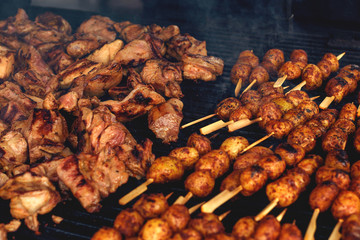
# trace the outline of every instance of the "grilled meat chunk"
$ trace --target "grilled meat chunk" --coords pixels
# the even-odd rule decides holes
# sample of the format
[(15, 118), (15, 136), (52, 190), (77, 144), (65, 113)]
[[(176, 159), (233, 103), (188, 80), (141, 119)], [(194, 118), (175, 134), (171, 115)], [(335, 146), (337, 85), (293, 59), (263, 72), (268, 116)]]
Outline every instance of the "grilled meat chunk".
[(170, 39), (167, 43), (167, 55), (180, 61), (181, 60), (183, 55), (188, 54), (193, 54), (198, 55), (207, 56), (206, 43), (205, 41), (200, 41), (196, 39), (188, 34), (178, 34), (180, 35), (176, 35)]
[(164, 143), (176, 142), (178, 138), (180, 124), (183, 118), (182, 109), (184, 104), (180, 100), (175, 98), (171, 98), (166, 102), (154, 107), (149, 111), (148, 118), (148, 123), (149, 129), (155, 133), (156, 137), (162, 139)]
[(1, 48), (0, 53), (0, 79), (7, 79), (13, 71), (14, 69), (15, 59), (15, 55), (13, 52), (6, 50), (2, 50)]
[(114, 41), (116, 37), (116, 32), (113, 26), (115, 24), (114, 23), (110, 18), (102, 16), (97, 15), (93, 15), (91, 18), (83, 22), (82, 23), (77, 30), (77, 33), (87, 34), (91, 34), (96, 35), (99, 39), (104, 40), (108, 42)]
[(24, 219), (27, 226), (34, 231), (38, 231), (39, 224), (36, 218), (38, 214), (45, 214), (51, 211), (57, 204), (60, 200), (60, 196), (48, 178), (44, 177), (35, 176), (29, 172), (27, 172), (22, 175), (19, 175), (8, 180), (0, 189), (0, 197), (6, 200), (10, 199), (10, 212), (13, 217), (19, 219)]
[(157, 93), (150, 87), (145, 85), (139, 84), (130, 92), (130, 94), (121, 101), (108, 100), (100, 103), (100, 105), (107, 106), (110, 110), (112, 112), (116, 115), (117, 119), (121, 122), (129, 121), (147, 113), (151, 108), (157, 105), (165, 102), (165, 100), (161, 95)]
[(179, 65), (165, 60), (157, 60), (148, 60), (145, 65), (141, 73), (141, 77), (143, 82), (152, 86), (158, 92), (165, 96), (170, 98), (172, 97), (179, 98), (183, 97), (183, 95), (179, 84), (182, 82), (182, 73)]
[(198, 54), (184, 54), (181, 59), (182, 65), (183, 75), (185, 79), (197, 80), (199, 79), (205, 81), (213, 81), (217, 79), (215, 78), (223, 73), (224, 63), (222, 59), (212, 56), (205, 56)]

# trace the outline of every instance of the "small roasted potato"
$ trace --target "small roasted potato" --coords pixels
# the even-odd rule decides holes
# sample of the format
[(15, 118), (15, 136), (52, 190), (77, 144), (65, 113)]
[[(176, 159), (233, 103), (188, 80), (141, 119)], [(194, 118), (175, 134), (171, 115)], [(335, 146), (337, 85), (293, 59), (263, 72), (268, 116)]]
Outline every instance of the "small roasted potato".
[(357, 214), (353, 214), (346, 218), (343, 223), (342, 226), (342, 230), (341, 232), (342, 236), (341, 236), (343, 240), (355, 240), (359, 239), (360, 235), (360, 215), (359, 213)]
[(290, 91), (290, 92), (286, 94), (286, 99), (290, 101), (294, 107), (298, 106), (300, 102), (304, 101), (305, 100), (309, 100), (309, 98), (308, 94), (304, 91), (298, 90), (293, 90), (295, 91)]
[(327, 211), (338, 194), (339, 193), (339, 189), (336, 184), (330, 181), (326, 181), (319, 184), (314, 188), (310, 194), (309, 199), (309, 203), (312, 209), (314, 210), (318, 208), (321, 212)]
[(202, 240), (202, 235), (196, 230), (191, 228), (187, 228), (175, 234), (171, 240)]
[(188, 176), (185, 181), (185, 189), (186, 189), (194, 195), (198, 197), (205, 197), (209, 195), (212, 191), (215, 185), (215, 178), (213, 178), (210, 172), (211, 171), (195, 171)]
[(220, 149), (225, 151), (228, 155), (232, 161), (236, 159), (235, 158), (239, 156), (239, 155), (249, 144), (248, 140), (244, 137), (240, 136), (233, 136), (228, 138), (221, 144)]
[(116, 229), (108, 227), (102, 227), (92, 236), (91, 240), (122, 240), (122, 236), (121, 235)]
[(205, 239), (203, 240), (236, 240), (235, 237), (229, 234), (225, 233), (217, 233), (219, 234), (215, 234), (210, 236), (205, 237)]
[(239, 106), (238, 108), (231, 112), (229, 119), (235, 122), (244, 119), (250, 119), (252, 118), (252, 114), (250, 110), (247, 107), (243, 106)]
[(245, 217), (243, 217), (238, 220), (233, 227), (232, 231), (232, 235), (237, 239), (247, 239), (254, 233), (257, 223), (254, 219), (253, 217), (247, 216)]
[(318, 88), (322, 85), (323, 79), (322, 71), (321, 71), (319, 67), (313, 64), (309, 64), (303, 69), (302, 76), (302, 80), (307, 82), (306, 83), (305, 88), (308, 90), (314, 90)]
[(301, 75), (301, 69), (298, 65), (291, 61), (287, 61), (281, 66), (278, 72), (278, 77), (282, 77), (286, 76), (287, 78), (285, 79), (289, 80), (293, 80), (299, 78)]
[(225, 229), (222, 223), (218, 218), (218, 216), (212, 213), (200, 213), (195, 217), (191, 219), (188, 226), (196, 230), (201, 233), (204, 237), (211, 236), (211, 235), (221, 233), (225, 231)]
[(360, 177), (360, 161), (356, 161), (356, 162), (352, 164), (351, 169), (351, 179), (359, 179)]
[(172, 234), (171, 228), (170, 227), (166, 221), (160, 218), (152, 218), (145, 223), (139, 234), (138, 239), (139, 240), (167, 240), (171, 238)]
[(241, 107), (241, 103), (239, 99), (233, 97), (229, 97), (221, 101), (217, 106), (215, 113), (220, 119), (226, 121), (229, 119), (231, 112), (238, 108), (240, 105)]
[(144, 222), (144, 218), (140, 215), (141, 214), (132, 208), (127, 208), (129, 209), (122, 210), (117, 216), (114, 222), (114, 228), (118, 230), (120, 233), (126, 237), (130, 237), (138, 235), (137, 234), (140, 230)]
[(315, 177), (316, 183), (319, 184), (326, 181), (330, 181), (336, 184), (338, 188), (344, 190), (348, 188), (350, 184), (350, 177), (348, 173), (340, 169), (338, 169), (331, 167), (325, 166), (321, 166), (317, 171)]
[(173, 232), (178, 232), (184, 229), (187, 225), (191, 217), (188, 208), (183, 205), (178, 204), (174, 204), (168, 208), (162, 215), (161, 218), (165, 220), (166, 221)]
[(134, 209), (141, 214), (141, 216), (147, 219), (152, 218), (158, 217), (159, 216), (167, 210), (169, 206), (167, 200), (163, 194), (159, 193), (156, 193), (152, 194), (143, 194), (139, 200), (134, 203), (133, 208)]
[(269, 178), (269, 179), (273, 180), (281, 176), (285, 170), (286, 168), (286, 162), (282, 159), (278, 157), (275, 155), (270, 155), (265, 157), (264, 157), (257, 162), (257, 165), (263, 168), (267, 174), (267, 175)]
[(353, 192), (351, 191), (345, 190), (340, 192), (332, 204), (331, 211), (334, 218), (340, 220), (338, 219), (343, 219), (351, 215), (352, 214), (360, 213), (360, 200), (358, 196)]
[(304, 50), (300, 49), (296, 49), (292, 51), (289, 58), (291, 59), (289, 60), (295, 63), (295, 64), (299, 66), (301, 70), (307, 65), (308, 59), (307, 53)]
[(317, 168), (322, 165), (324, 161), (322, 157), (320, 155), (310, 154), (306, 156), (295, 166), (303, 170), (310, 176), (315, 172)]
[(193, 147), (182, 147), (174, 149), (169, 153), (168, 157), (173, 157), (179, 160), (183, 166), (184, 166), (185, 170), (190, 169), (193, 167), (198, 160), (200, 156), (198, 151)]
[(305, 154), (305, 150), (301, 147), (297, 145), (292, 145), (288, 143), (281, 143), (276, 147), (275, 152), (275, 153), (279, 155), (281, 159), (283, 159), (286, 163), (288, 166), (292, 166), (300, 161), (304, 158)]
[(279, 221), (272, 215), (266, 215), (257, 225), (255, 231), (253, 235), (254, 239), (259, 239), (276, 240), (280, 234), (281, 226)]
[(295, 108), (294, 107), (293, 103), (287, 98), (285, 97), (277, 97), (279, 98), (275, 98), (271, 101), (273, 102), (277, 105), (279, 106), (280, 110), (284, 113), (291, 109)]
[(286, 223), (281, 226), (280, 236), (279, 234), (278, 240), (303, 240), (303, 237), (300, 229), (294, 224), (293, 224)]
[(148, 170), (147, 175), (146, 174), (147, 179), (153, 179), (155, 183), (163, 183), (161, 184), (167, 183), (170, 181), (172, 181), (181, 179), (184, 173), (184, 167), (179, 160), (173, 157), (165, 156), (163, 156), (156, 159), (155, 160)]
[(240, 176), (240, 183), (243, 188), (241, 192), (242, 195), (246, 196), (250, 196), (255, 193), (262, 188), (265, 184), (268, 178), (266, 171), (261, 167), (257, 165), (252, 165), (254, 166), (249, 167), (244, 170)]
[(195, 133), (192, 133), (188, 139), (187, 144), (188, 147), (193, 147), (199, 152), (200, 156), (201, 156), (211, 151), (211, 143), (209, 139), (206, 136)]
[(344, 150), (333, 150), (329, 152), (328, 153), (325, 158), (325, 166), (332, 167), (338, 169), (340, 169), (348, 173), (350, 172), (350, 164), (349, 157), (346, 151)]
[(220, 149), (216, 149), (211, 151), (200, 158), (195, 165), (195, 170), (197, 171), (206, 170), (210, 171), (210, 173), (213, 178), (217, 178), (221, 176), (228, 171), (228, 170), (230, 166), (230, 159), (228, 155), (225, 151)]
[(227, 175), (222, 182), (220, 187), (220, 191), (228, 190), (231, 191), (240, 186), (240, 177), (241, 171), (237, 170), (234, 170), (234, 171)]

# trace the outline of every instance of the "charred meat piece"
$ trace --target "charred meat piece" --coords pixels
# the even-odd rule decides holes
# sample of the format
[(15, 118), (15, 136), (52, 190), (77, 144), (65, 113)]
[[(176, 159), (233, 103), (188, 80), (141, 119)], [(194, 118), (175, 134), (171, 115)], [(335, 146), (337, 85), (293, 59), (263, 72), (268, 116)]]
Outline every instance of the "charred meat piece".
[(63, 45), (61, 44), (54, 44), (53, 46), (42, 53), (42, 56), (49, 66), (56, 74), (64, 70), (74, 62), (74, 60), (66, 53)]
[(81, 153), (77, 156), (78, 159), (79, 169), (88, 183), (90, 184), (99, 191), (102, 197), (107, 197), (111, 193), (115, 192), (118, 187), (126, 183), (128, 179), (128, 175), (125, 171), (125, 165), (123, 161), (117, 157), (115, 151), (108, 146), (103, 148), (98, 155), (96, 155)]
[(167, 55), (178, 60), (181, 60), (183, 55), (188, 54), (207, 56), (206, 43), (205, 41), (200, 41), (196, 39), (188, 34), (178, 34), (180, 35), (176, 35), (169, 40), (167, 44)]
[(8, 50), (2, 50), (1, 48), (0, 53), (0, 79), (7, 79), (13, 71), (14, 70), (15, 58), (15, 54), (12, 52)]
[(161, 58), (164, 54), (165, 46), (162, 40), (156, 38), (149, 35), (145, 35), (143, 39), (137, 39), (130, 42), (125, 45), (124, 48), (119, 51), (115, 56), (114, 61), (126, 66), (132, 67), (137, 66), (142, 63), (150, 59), (157, 58)]
[(24, 9), (18, 9), (18, 13), (14, 16), (10, 16), (8, 19), (0, 21), (0, 32), (2, 32), (8, 34), (13, 34), (24, 35), (32, 31), (36, 27), (35, 23), (30, 20)]
[(173, 98), (166, 102), (154, 107), (149, 111), (148, 118), (148, 124), (149, 128), (155, 133), (156, 137), (162, 139), (164, 143), (176, 142), (178, 138), (180, 124), (183, 118), (182, 110), (183, 104), (179, 99)]
[(109, 100), (101, 102), (100, 105), (107, 106), (110, 110), (112, 112), (116, 115), (117, 119), (121, 122), (129, 121), (147, 113), (151, 108), (157, 105), (165, 102), (165, 99), (159, 94), (154, 91), (151, 87), (142, 84), (136, 86), (130, 93), (127, 97), (120, 101)]
[(174, 25), (170, 25), (166, 27), (162, 27), (158, 25), (154, 24), (153, 24), (148, 27), (149, 28), (149, 32), (151, 33), (158, 38), (164, 41), (165, 42), (172, 38), (172, 37), (176, 36), (180, 34), (180, 30), (178, 26)]
[(70, 35), (72, 31), (71, 25), (62, 17), (51, 12), (45, 12), (45, 13), (38, 15), (35, 19), (35, 23), (40, 26), (44, 28), (48, 28), (53, 29), (61, 33), (63, 33), (67, 35)]
[(222, 59), (212, 56), (204, 56), (197, 54), (196, 55), (192, 54), (184, 54), (181, 59), (182, 65), (183, 74), (184, 78), (194, 80), (212, 81), (216, 80), (216, 76), (222, 75), (224, 66), (224, 62)]
[(80, 116), (76, 119), (72, 127), (71, 136), (73, 147), (77, 148), (79, 152), (87, 153), (91, 153), (98, 154), (106, 145), (113, 148), (119, 146), (124, 143), (127, 143), (133, 146), (137, 143), (136, 142), (127, 129), (120, 123), (116, 119), (115, 115), (111, 113), (107, 107), (103, 106), (99, 106), (99, 107), (93, 110), (86, 108), (82, 108)]
[(50, 159), (53, 155), (61, 152), (65, 148), (64, 143), (68, 135), (67, 124), (64, 117), (60, 113), (56, 111), (47, 110), (43, 109), (35, 109), (28, 119), (18, 123), (15, 127), (17, 129), (22, 133), (28, 142), (30, 163), (34, 163), (41, 159), (43, 160)]
[(87, 57), (87, 59), (88, 59), (95, 62), (102, 63), (106, 65), (110, 63), (115, 57), (116, 53), (123, 48), (124, 44), (121, 40), (118, 39), (104, 45), (99, 49), (95, 50), (92, 54)]
[(141, 73), (141, 77), (143, 82), (152, 86), (158, 92), (170, 98), (172, 97), (179, 98), (183, 97), (183, 95), (179, 84), (182, 82), (182, 73), (179, 65), (165, 60), (157, 60), (148, 60), (145, 65)]
[(14, 177), (7, 181), (0, 189), (0, 197), (6, 200), (10, 199), (10, 212), (13, 217), (19, 219), (25, 219), (25, 223), (32, 231), (38, 231), (38, 222), (36, 218), (38, 214), (45, 214), (51, 211), (57, 204), (60, 200), (60, 196), (48, 178), (44, 177), (35, 176), (29, 172), (26, 172), (25, 174)]
[(100, 36), (92, 34), (93, 33), (84, 34), (86, 33), (77, 33), (73, 35), (74, 39), (74, 40), (67, 44), (66, 49), (67, 54), (74, 58), (81, 58), (97, 49), (106, 43), (106, 41), (102, 39), (101, 38)]
[(102, 40), (105, 40), (106, 42), (110, 42), (115, 40), (116, 36), (116, 32), (114, 28), (114, 23), (110, 18), (102, 16), (97, 15), (93, 15), (91, 18), (83, 22), (82, 23), (77, 30), (77, 33), (88, 34), (93, 34), (95, 35)]
[(126, 22), (122, 22), (116, 23), (115, 22), (114, 27), (124, 41), (128, 43), (136, 39), (141, 39), (144, 35), (144, 34), (148, 32), (148, 28), (139, 24), (134, 24), (128, 21), (124, 21)]
[(57, 169), (57, 173), (61, 181), (70, 189), (73, 194), (79, 201), (84, 208), (89, 212), (94, 212), (99, 210), (101, 206), (99, 202), (100, 202), (100, 192), (90, 184), (86, 180), (84, 176), (80, 172), (78, 164), (78, 158), (74, 155), (70, 156), (62, 159)]

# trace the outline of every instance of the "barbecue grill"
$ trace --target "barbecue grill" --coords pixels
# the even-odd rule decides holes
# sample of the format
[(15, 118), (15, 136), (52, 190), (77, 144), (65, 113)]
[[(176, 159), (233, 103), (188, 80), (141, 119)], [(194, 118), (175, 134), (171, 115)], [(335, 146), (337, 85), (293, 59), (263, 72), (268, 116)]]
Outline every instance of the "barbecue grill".
[[(258, 1), (245, 0), (209, 1), (204, 0), (192, 1), (188, 0), (170, 1), (161, 0), (153, 1), (142, 1), (139, 8), (128, 8), (127, 4), (121, 8), (111, 8), (111, 1), (101, 1), (98, 7), (98, 12), (39, 6), (35, 6), (28, 1), (5, 1), (1, 2), (1, 19), (14, 15), (18, 7), (24, 8), (32, 20), (39, 14), (50, 11), (63, 16), (76, 29), (80, 23), (95, 14), (108, 16), (117, 22), (126, 20), (144, 25), (155, 23), (162, 26), (173, 24), (178, 25), (182, 33), (187, 32), (197, 39), (206, 41), (208, 54), (222, 58), (225, 64), (224, 73), (214, 82), (200, 82), (184, 81), (181, 86), (184, 94), (184, 115), (183, 124), (212, 113), (219, 102), (226, 97), (233, 96), (235, 87), (230, 80), (230, 71), (240, 52), (251, 48), (257, 56), (261, 57), (269, 48), (278, 48), (283, 50), (287, 59), (293, 49), (305, 49), (311, 63), (319, 61), (324, 53), (331, 52), (336, 55), (345, 51), (346, 55), (341, 61), (341, 67), (350, 64), (360, 64), (360, 54), (359, 33), (355, 30), (360, 23), (357, 14), (353, 9), (358, 9), (360, 4), (353, 2), (339, 7), (347, 7), (344, 10), (337, 8), (339, 15), (334, 16), (334, 4), (323, 8), (328, 1), (319, 2), (294, 0)], [(103, 206), (99, 213), (88, 214), (75, 199), (61, 203), (50, 213), (39, 217), (41, 234), (37, 235), (23, 224), (17, 232), (8, 234), (8, 239), (89, 239), (101, 226), (111, 226), (117, 214), (124, 208), (131, 206), (132, 202), (127, 206), (123, 207), (118, 204), (118, 199), (144, 180), (130, 179), (126, 185), (120, 187), (118, 191), (102, 201)], [(213, 119), (192, 126), (181, 131), (177, 142), (169, 145), (163, 145), (143, 123), (147, 119), (142, 117), (125, 124), (137, 140), (141, 141), (147, 137), (154, 142), (153, 151), (157, 157), (168, 154), (174, 148), (184, 146), (189, 135), (215, 120)], [(232, 213), (223, 221), (228, 233), (238, 218), (245, 216), (255, 215), (267, 205), (268, 201), (263, 189), (251, 197), (241, 197), (235, 201), (231, 201), (217, 209), (215, 213), (219, 214), (231, 209)], [(295, 222), (304, 234), (312, 213), (308, 203), (309, 194), (315, 183), (312, 178), (312, 184), (288, 210), (282, 222)], [(226, 137), (238, 135), (247, 137), (250, 143), (264, 136), (265, 132), (254, 126), (230, 133), (223, 129), (211, 134), (214, 149), (218, 147)], [(320, 214), (317, 224), (316, 239), (327, 239), (336, 223), (330, 212)], [(175, 193), (168, 201), (173, 202), (179, 195), (186, 195), (182, 181), (169, 185), (151, 185), (149, 192)], [(0, 200), (0, 222), (8, 222), (11, 218), (9, 211), (9, 201)], [(344, 102), (356, 102), (356, 97), (353, 93), (338, 105), (333, 104), (331, 107), (340, 109)], [(319, 102), (325, 97), (324, 91), (309, 92), (310, 97), (320, 95)], [(55, 224), (51, 219), (52, 214), (65, 218), (60, 224)], [(266, 146), (277, 145), (280, 140), (268, 139), (262, 144)], [(352, 162), (358, 160), (356, 154), (350, 151), (349, 155)], [(202, 201), (194, 198), (187, 205), (192, 206)], [(214, 189), (219, 189), (220, 179)], [(279, 213), (281, 209), (275, 209), (274, 214)], [(325, 14), (326, 9), (333, 14)], [(215, 195), (214, 191), (207, 199)], [(296, 86), (291, 81), (289, 86)]]

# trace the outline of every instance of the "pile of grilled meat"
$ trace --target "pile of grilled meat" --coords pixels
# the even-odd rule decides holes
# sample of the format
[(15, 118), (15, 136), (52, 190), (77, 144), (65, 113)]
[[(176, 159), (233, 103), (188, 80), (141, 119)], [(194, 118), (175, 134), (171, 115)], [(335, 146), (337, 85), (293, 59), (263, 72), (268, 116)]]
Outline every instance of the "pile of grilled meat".
[[(38, 231), (39, 225), (36, 215), (50, 212), (62, 199), (63, 193), (71, 192), (88, 212), (99, 211), (101, 199), (116, 191), (118, 187), (126, 183), (129, 177), (142, 178), (155, 158), (152, 152), (152, 142), (148, 138), (139, 144), (122, 123), (147, 114), (148, 118), (148, 126), (163, 143), (169, 143), (177, 140), (181, 121), (183, 104), (181, 100), (183, 96), (180, 86), (183, 79), (212, 81), (223, 72), (224, 61), (214, 56), (207, 56), (206, 43), (198, 40), (188, 34), (181, 33), (178, 27), (174, 25), (163, 27), (156, 25), (144, 26), (127, 22), (115, 22), (107, 17), (93, 16), (81, 24), (74, 33), (70, 24), (60, 16), (50, 13), (45, 13), (31, 20), (23, 9), (19, 9), (16, 15), (0, 22), (0, 198), (10, 200), (10, 212), (15, 219), (24, 219), (27, 226), (34, 231)], [(3, 232), (8, 228), (0, 227)]]

